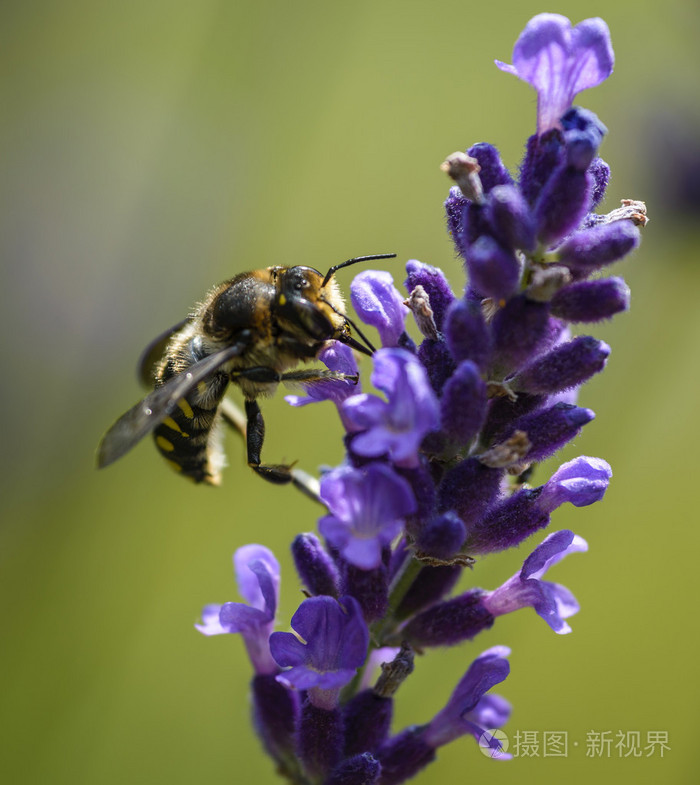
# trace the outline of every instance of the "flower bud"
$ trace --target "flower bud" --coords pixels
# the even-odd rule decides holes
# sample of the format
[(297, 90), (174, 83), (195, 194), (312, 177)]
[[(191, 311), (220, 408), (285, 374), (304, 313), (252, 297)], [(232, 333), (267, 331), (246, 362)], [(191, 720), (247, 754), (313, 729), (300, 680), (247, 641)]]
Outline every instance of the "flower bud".
[(617, 313), (627, 310), (630, 304), (630, 289), (622, 278), (616, 277), (601, 279), (580, 281), (562, 288), (553, 298), (551, 302), (552, 314), (557, 317), (570, 322), (592, 323), (610, 318)]

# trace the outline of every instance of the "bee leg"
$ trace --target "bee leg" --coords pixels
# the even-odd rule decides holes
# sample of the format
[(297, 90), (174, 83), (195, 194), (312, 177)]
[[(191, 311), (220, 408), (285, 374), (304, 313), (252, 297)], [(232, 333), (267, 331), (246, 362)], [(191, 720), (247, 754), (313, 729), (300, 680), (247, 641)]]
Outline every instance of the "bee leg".
[[(313, 476), (296, 466), (290, 468), (291, 474), (291, 483), (306, 496), (316, 502), (323, 505), (319, 495), (319, 481)], [(225, 398), (221, 402), (219, 409), (226, 423), (230, 426), (246, 441), (246, 421), (244, 413), (229, 399)]]
[(292, 466), (283, 465), (272, 465), (262, 464), (260, 457), (265, 431), (264, 423), (261, 412), (256, 400), (245, 400), (245, 409), (247, 420), (246, 435), (248, 464), (255, 472), (268, 481), (277, 484), (286, 484), (293, 480)]

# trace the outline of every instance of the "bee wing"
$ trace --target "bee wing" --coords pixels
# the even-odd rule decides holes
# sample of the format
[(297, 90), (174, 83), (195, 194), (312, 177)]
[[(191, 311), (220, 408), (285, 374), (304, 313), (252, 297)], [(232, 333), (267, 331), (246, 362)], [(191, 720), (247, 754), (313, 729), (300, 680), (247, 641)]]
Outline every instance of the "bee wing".
[(174, 334), (180, 331), (190, 321), (189, 317), (182, 320), (172, 327), (160, 334), (149, 343), (143, 350), (137, 363), (137, 374), (140, 381), (147, 387), (152, 387), (154, 382), (154, 368), (156, 364), (162, 357), (168, 342)]
[(233, 358), (240, 355), (245, 347), (244, 343), (238, 343), (211, 355), (191, 366), (189, 370), (176, 376), (155, 390), (130, 409), (115, 422), (102, 438), (97, 451), (97, 467), (102, 468), (112, 463), (127, 452), (171, 414), (180, 400), (222, 365)]

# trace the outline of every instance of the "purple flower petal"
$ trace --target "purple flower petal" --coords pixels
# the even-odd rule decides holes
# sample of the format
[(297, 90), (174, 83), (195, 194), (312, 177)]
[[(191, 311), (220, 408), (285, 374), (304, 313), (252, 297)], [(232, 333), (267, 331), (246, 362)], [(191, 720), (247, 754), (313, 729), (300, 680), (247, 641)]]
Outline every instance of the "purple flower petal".
[(543, 13), (530, 20), (516, 42), (513, 52), (513, 66), (497, 60), (496, 64), (502, 70), (512, 74), (531, 84), (538, 91), (538, 135), (558, 125), (560, 118), (571, 105), (575, 96), (583, 90), (598, 85), (613, 73), (614, 57), (609, 30), (605, 22), (599, 18), (586, 19), (572, 28), (571, 23), (566, 17), (557, 14)]
[(513, 576), (500, 587), (483, 596), (483, 604), (495, 617), (529, 606), (533, 607), (538, 615), (558, 634), (565, 634), (571, 632), (571, 627), (563, 620), (578, 612), (579, 606), (574, 596), (565, 586), (540, 580), (547, 570), (570, 553), (587, 551), (586, 541), (567, 530), (550, 534), (525, 560), (521, 572)]
[(204, 635), (209, 636), (227, 633), (229, 631), (224, 629), (221, 624), (219, 618), (220, 611), (222, 606), (219, 604), (207, 604), (202, 611), (202, 624), (195, 624), (195, 628)]
[(292, 618), (292, 627), (296, 633), (276, 632), (270, 636), (270, 651), (279, 666), (292, 668), (279, 677), (280, 681), (298, 689), (318, 688), (325, 690), (337, 689), (350, 681), (365, 658), (369, 641), (369, 633), (359, 605), (353, 597), (346, 596), (337, 601), (330, 596), (311, 597), (302, 603)]
[(260, 545), (253, 544), (239, 548), (234, 555), (234, 565), (240, 593), (249, 603), (228, 602), (222, 605), (207, 605), (202, 613), (203, 624), (194, 626), (205, 635), (229, 633), (241, 633), (251, 661), (257, 674), (273, 673), (277, 668), (270, 656), (268, 640), (273, 628), (279, 593), (280, 573), (279, 564), (270, 550)]
[[(485, 693), (508, 676), (510, 668), (507, 658), (510, 651), (507, 647), (497, 646), (486, 651), (472, 663), (452, 694), (446, 707), (435, 716), (425, 731), (424, 740), (435, 749), (469, 732), (478, 739), (484, 729), (478, 721), (484, 717), (492, 718), (494, 713), (494, 704), (479, 705)], [(506, 702), (501, 702), (500, 707), (500, 716), (503, 724), (507, 718)]]
[(380, 567), (382, 547), (390, 544), (401, 531), (405, 517), (415, 511), (416, 503), (410, 484), (386, 465), (372, 463), (360, 469), (344, 466), (326, 473), (321, 480), (320, 495), (329, 508), (330, 514), (319, 520), (319, 529), (328, 542), (338, 550), (346, 561), (364, 570)]
[[(306, 385), (307, 395), (285, 395), (285, 401), (293, 406), (302, 406), (313, 403), (329, 400), (338, 405), (348, 397), (358, 394), (361, 389), (358, 382), (347, 380), (325, 380)], [(352, 348), (337, 341), (332, 341), (318, 354), (318, 359), (325, 364), (327, 369), (352, 376), (358, 374), (358, 369)]]
[(249, 605), (256, 609), (263, 611), (268, 621), (274, 618), (279, 595), (280, 575), (280, 566), (274, 554), (264, 546), (252, 544), (240, 547), (234, 554), (234, 567), (240, 594), (246, 599)]
[(405, 320), (408, 310), (403, 301), (404, 299), (395, 287), (390, 273), (385, 271), (373, 271), (367, 270), (357, 275), (351, 283), (351, 303), (363, 322), (378, 329), (383, 347), (396, 347), (400, 337), (404, 331)]
[(424, 368), (415, 356), (403, 349), (380, 349), (374, 356), (374, 371), (372, 375), (372, 383), (387, 395), (388, 403), (384, 402), (374, 396), (363, 395), (350, 397), (342, 404), (341, 412), (355, 431), (364, 431), (353, 439), (352, 448), (358, 454), (369, 457), (377, 457), (388, 453), (392, 461), (410, 464), (415, 463), (419, 447), (426, 434), (439, 428), (440, 418), (439, 405), (426, 376)]
[(581, 456), (564, 464), (555, 472), (544, 486), (538, 500), (538, 505), (542, 510), (550, 513), (565, 502), (570, 502), (575, 506), (580, 507), (589, 505), (602, 499), (607, 489), (612, 472), (608, 463), (603, 459)]

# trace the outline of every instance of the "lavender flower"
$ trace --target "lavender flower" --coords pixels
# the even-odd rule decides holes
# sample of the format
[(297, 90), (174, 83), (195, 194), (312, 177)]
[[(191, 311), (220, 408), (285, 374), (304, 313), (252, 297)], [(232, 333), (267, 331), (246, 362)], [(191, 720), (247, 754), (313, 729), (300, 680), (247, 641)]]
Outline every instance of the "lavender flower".
[(571, 23), (566, 17), (557, 14), (543, 13), (533, 18), (525, 27), (514, 47), (512, 66), (497, 60), (496, 65), (502, 70), (515, 75), (531, 84), (538, 93), (538, 112), (537, 131), (541, 135), (556, 125), (577, 94), (587, 88), (595, 87), (610, 76), (613, 70), (614, 58), (608, 27), (601, 18), (587, 19), (572, 28)]
[(571, 628), (564, 620), (578, 612), (579, 606), (572, 594), (563, 586), (547, 582), (541, 580), (542, 575), (552, 566), (570, 553), (586, 551), (588, 547), (586, 541), (569, 531), (561, 531), (550, 535), (530, 555), (526, 560), (521, 571), (497, 589), (484, 596), (482, 601), (484, 606), (494, 617), (517, 610), (531, 605), (540, 617), (557, 633), (564, 634), (571, 632)]
[(274, 673), (278, 670), (270, 655), (268, 640), (274, 626), (276, 609), (279, 595), (280, 567), (273, 553), (262, 545), (248, 545), (240, 548), (234, 553), (234, 567), (240, 593), (249, 603), (228, 602), (222, 605), (207, 605), (202, 612), (203, 624), (194, 626), (204, 635), (215, 635), (227, 633), (241, 633), (252, 664), (258, 674)]
[(404, 320), (408, 311), (399, 292), (394, 286), (391, 274), (387, 272), (365, 271), (356, 276), (351, 285), (351, 299), (353, 307), (363, 321), (377, 329), (384, 347), (398, 347), (400, 338), (404, 333)]
[(424, 436), (439, 427), (439, 409), (423, 368), (415, 356), (403, 349), (382, 349), (375, 354), (372, 383), (386, 394), (388, 400), (384, 401), (377, 396), (366, 394), (355, 395), (345, 400), (341, 407), (342, 414), (357, 434), (352, 441), (352, 450), (360, 455), (368, 457), (380, 457), (387, 454), (394, 463), (409, 466), (416, 465), (418, 461), (418, 450)]
[[(440, 269), (412, 259), (406, 264), (405, 300), (388, 272), (365, 270), (352, 283), (352, 301), (360, 319), (379, 333), (382, 348), (374, 353), (371, 382), (385, 397), (361, 392), (351, 379), (310, 385), (306, 395), (287, 397), (294, 407), (324, 400), (334, 401), (344, 427), (345, 461), (322, 475), (318, 500), (328, 508), (318, 521), (318, 532), (296, 535), (291, 550), (306, 596), (291, 619), (292, 632), (273, 632), (279, 580), (278, 562), (263, 546), (247, 546), (236, 553), (236, 571), (245, 603), (206, 606), (199, 630), (207, 635), (241, 632), (256, 672), (252, 684), (254, 725), (279, 772), (294, 785), (393, 785), (406, 781), (435, 759), (439, 748), (467, 733), (489, 747), (494, 757), (507, 757), (492, 731), (507, 722), (511, 705), (488, 690), (508, 676), (507, 648), (495, 646), (473, 661), (444, 708), (428, 722), (390, 732), (396, 697), (424, 648), (456, 645), (477, 637), (502, 615), (529, 606), (559, 635), (571, 631), (566, 620), (580, 609), (569, 589), (543, 579), (547, 570), (570, 553), (587, 550), (585, 541), (568, 530), (550, 534), (526, 557), (521, 570), (490, 592), (474, 586), (452, 594), (466, 567), (479, 567), (476, 558), (517, 546), (547, 526), (562, 503), (585, 507), (603, 499), (613, 472), (603, 459), (582, 456), (565, 463), (538, 485), (539, 462), (552, 456), (594, 419), (594, 411), (577, 403), (586, 381), (606, 367), (611, 347), (591, 335), (572, 337), (570, 323), (594, 323), (628, 309), (630, 292), (622, 278), (605, 278), (603, 272), (637, 247), (646, 217), (643, 203), (628, 200), (605, 216), (594, 213), (605, 192), (611, 169), (597, 154), (608, 130), (592, 112), (571, 104), (577, 93), (600, 83), (611, 73), (614, 59), (607, 27), (601, 19), (585, 20), (574, 27), (562, 15), (542, 14), (530, 21), (513, 49), (513, 65), (496, 64), (530, 83), (538, 92), (537, 132), (528, 139), (517, 179), (508, 172), (496, 147), (482, 142), (450, 156), (443, 167), (454, 182), (445, 202), (447, 228), (468, 277), (458, 298)], [(349, 347), (330, 343), (319, 356), (328, 368), (353, 377), (358, 369)], [(404, 326), (409, 309), (423, 339), (416, 347)]]
[(319, 530), (331, 546), (337, 550), (348, 563), (365, 570), (380, 567), (383, 548), (391, 544), (401, 531), (406, 517), (416, 509), (416, 502), (409, 483), (385, 464), (373, 463), (358, 469), (350, 467), (341, 467), (324, 475), (321, 481), (320, 497), (328, 506), (331, 514), (323, 517), (319, 522)]
[(338, 690), (352, 679), (357, 669), (364, 663), (368, 644), (368, 631), (358, 603), (353, 597), (342, 597), (338, 600), (323, 595), (305, 600), (292, 618), (292, 626), (296, 633), (276, 632), (269, 637), (270, 651), (279, 667), (290, 668), (278, 677), (278, 681), (298, 689), (310, 690), (312, 701), (321, 706), (329, 704), (334, 705)]

